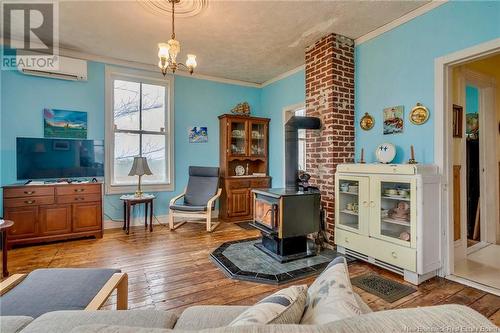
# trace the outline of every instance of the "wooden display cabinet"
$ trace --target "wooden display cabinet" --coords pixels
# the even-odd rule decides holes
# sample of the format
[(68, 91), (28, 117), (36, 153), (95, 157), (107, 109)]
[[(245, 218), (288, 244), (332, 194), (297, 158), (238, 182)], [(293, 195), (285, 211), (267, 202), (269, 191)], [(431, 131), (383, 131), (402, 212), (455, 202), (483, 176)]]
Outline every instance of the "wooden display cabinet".
[(220, 200), (220, 216), (223, 221), (230, 222), (235, 222), (251, 220), (253, 215), (253, 207), (251, 191), (254, 188), (270, 188), (272, 179), (268, 176), (268, 158), (269, 124), (270, 119), (235, 115), (220, 115), (219, 119), (220, 123), (220, 162), (222, 194)]

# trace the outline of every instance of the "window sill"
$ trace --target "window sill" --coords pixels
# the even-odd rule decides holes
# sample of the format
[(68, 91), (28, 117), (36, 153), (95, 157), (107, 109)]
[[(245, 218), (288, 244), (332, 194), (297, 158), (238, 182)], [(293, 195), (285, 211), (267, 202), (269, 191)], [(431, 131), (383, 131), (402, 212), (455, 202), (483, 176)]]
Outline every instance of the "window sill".
[[(115, 185), (105, 184), (105, 195), (122, 194), (127, 194), (134, 193), (137, 189), (137, 185)], [(149, 192), (170, 192), (174, 191), (174, 184), (145, 184), (141, 185), (142, 191), (146, 193)]]

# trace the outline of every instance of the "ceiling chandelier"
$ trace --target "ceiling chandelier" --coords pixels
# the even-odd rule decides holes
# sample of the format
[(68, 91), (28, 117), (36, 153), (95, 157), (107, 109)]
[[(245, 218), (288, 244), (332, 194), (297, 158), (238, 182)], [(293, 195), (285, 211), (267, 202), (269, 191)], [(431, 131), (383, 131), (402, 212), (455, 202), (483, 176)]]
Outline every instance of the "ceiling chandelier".
[(184, 68), (188, 70), (190, 74), (193, 74), (194, 69), (197, 65), (196, 60), (196, 56), (192, 54), (187, 54), (187, 59), (185, 64), (177, 62), (176, 59), (180, 51), (180, 42), (175, 39), (175, 23), (174, 19), (175, 9), (175, 4), (180, 2), (180, 0), (168, 0), (168, 2), (172, 4), (172, 30), (171, 39), (166, 43), (158, 43), (158, 53), (159, 61), (158, 65), (164, 77), (168, 73), (169, 69), (174, 74), (178, 68)]

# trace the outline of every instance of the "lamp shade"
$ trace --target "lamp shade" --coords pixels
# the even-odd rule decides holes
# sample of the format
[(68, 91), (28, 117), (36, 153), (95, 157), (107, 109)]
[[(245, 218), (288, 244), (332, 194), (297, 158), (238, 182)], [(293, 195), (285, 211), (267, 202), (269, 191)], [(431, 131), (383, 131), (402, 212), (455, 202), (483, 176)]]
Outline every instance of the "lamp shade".
[(152, 175), (152, 173), (148, 165), (146, 157), (134, 157), (134, 159), (132, 167), (128, 175), (133, 176)]

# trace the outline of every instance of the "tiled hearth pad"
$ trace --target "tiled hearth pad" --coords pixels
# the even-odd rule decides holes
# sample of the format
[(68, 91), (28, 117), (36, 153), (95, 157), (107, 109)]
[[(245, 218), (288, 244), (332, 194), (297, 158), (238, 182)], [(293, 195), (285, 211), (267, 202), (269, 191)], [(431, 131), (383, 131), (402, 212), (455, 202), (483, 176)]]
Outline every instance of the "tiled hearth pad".
[[(332, 260), (336, 257), (342, 255), (332, 250), (324, 250), (318, 255), (313, 256), (284, 263), (280, 263), (268, 255), (257, 248), (255, 244), (260, 242), (260, 238), (254, 238), (224, 243), (211, 253), (211, 259), (230, 277), (234, 279), (270, 284), (281, 284), (320, 273), (328, 264)], [(353, 259), (347, 258), (348, 262), (353, 261)]]

